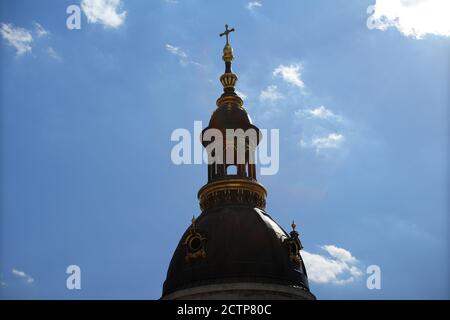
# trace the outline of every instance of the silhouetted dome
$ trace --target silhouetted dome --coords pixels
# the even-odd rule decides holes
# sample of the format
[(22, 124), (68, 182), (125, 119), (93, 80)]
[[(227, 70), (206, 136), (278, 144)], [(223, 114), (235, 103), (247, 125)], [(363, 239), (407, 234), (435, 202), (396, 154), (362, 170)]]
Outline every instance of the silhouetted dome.
[(245, 130), (251, 127), (254, 127), (250, 117), (245, 109), (241, 107), (229, 107), (231, 108), (223, 107), (218, 107), (213, 113), (210, 119), (209, 126), (211, 128), (229, 128), (231, 129), (240, 128)]
[(163, 296), (177, 290), (203, 285), (223, 283), (251, 282), (299, 286), (308, 291), (308, 282), (303, 262), (298, 266), (289, 259), (289, 248), (284, 240), (290, 236), (263, 210), (244, 205), (229, 205), (205, 210), (195, 221), (195, 231), (204, 237), (204, 256), (193, 259), (186, 259), (187, 254), (185, 240), (191, 234), (192, 226), (185, 232), (177, 247), (170, 264), (163, 290)]

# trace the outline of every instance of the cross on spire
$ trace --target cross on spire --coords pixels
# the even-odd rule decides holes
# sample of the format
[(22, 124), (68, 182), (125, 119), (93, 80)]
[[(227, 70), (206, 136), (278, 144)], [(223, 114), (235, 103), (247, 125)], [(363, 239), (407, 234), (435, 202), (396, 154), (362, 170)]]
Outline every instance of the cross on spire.
[(224, 36), (225, 34), (226, 38), (226, 44), (229, 44), (229, 35), (230, 33), (235, 31), (235, 29), (234, 28), (230, 29), (228, 29), (228, 25), (226, 23), (225, 27), (225, 31), (224, 32), (220, 34), (220, 37)]

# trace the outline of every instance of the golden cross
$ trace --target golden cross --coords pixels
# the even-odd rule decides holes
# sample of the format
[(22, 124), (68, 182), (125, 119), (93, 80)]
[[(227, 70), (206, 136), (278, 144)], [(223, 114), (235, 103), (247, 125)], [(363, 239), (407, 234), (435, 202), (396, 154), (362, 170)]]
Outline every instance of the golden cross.
[(229, 33), (234, 32), (235, 30), (234, 28), (230, 29), (228, 29), (228, 25), (226, 23), (225, 27), (225, 31), (224, 32), (220, 34), (220, 36), (221, 38), (224, 34), (226, 37), (226, 44), (229, 44)]

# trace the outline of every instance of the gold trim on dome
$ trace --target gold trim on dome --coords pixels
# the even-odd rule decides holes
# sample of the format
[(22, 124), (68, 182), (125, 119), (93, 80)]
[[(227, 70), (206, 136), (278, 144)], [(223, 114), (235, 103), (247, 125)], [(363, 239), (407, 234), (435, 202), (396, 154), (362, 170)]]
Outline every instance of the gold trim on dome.
[(242, 107), (243, 105), (243, 100), (237, 95), (224, 95), (217, 99), (216, 104), (219, 107), (223, 106), (227, 106), (228, 104), (237, 105), (238, 107)]
[(209, 183), (201, 188), (198, 193), (198, 197), (200, 204), (200, 209), (205, 210), (222, 205), (235, 204), (244, 204), (263, 209), (265, 209), (267, 194), (266, 189), (259, 183), (255, 181), (243, 179), (225, 179)]
[(183, 243), (185, 247), (186, 253), (185, 258), (186, 262), (190, 262), (193, 259), (202, 258), (206, 258), (206, 253), (205, 246), (207, 239), (199, 233), (196, 229), (196, 219), (194, 214), (191, 221), (191, 227), (189, 233), (186, 237)]
[(220, 78), (220, 82), (221, 82), (224, 88), (229, 88), (234, 87), (238, 78), (234, 73), (224, 73)]

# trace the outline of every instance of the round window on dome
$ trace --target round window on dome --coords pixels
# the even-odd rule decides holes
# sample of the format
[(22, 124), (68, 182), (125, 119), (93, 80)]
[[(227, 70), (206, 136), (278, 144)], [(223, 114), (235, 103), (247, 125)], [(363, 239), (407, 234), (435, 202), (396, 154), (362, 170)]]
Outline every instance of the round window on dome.
[(197, 251), (201, 249), (202, 242), (200, 238), (201, 237), (196, 236), (192, 236), (189, 242), (189, 249), (193, 251)]

